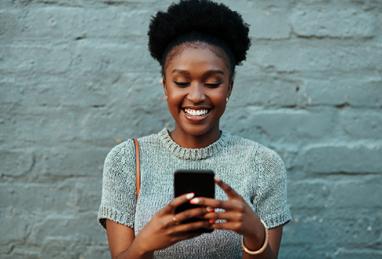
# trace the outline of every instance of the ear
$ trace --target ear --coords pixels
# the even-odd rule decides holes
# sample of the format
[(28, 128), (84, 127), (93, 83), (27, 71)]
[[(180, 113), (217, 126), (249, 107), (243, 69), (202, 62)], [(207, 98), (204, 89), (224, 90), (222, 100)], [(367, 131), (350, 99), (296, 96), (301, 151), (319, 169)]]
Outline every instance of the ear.
[(232, 79), (229, 85), (227, 96), (229, 98), (231, 95), (234, 83), (234, 82)]
[(166, 80), (163, 76), (161, 82), (164, 90), (164, 94), (167, 98), (167, 93)]

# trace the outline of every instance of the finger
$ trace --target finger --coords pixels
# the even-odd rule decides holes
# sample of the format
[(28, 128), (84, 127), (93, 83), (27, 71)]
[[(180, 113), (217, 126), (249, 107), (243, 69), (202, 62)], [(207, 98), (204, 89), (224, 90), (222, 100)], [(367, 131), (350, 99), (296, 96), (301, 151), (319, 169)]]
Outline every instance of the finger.
[(224, 222), (217, 222), (213, 224), (212, 225), (211, 227), (215, 229), (228, 230), (234, 231), (237, 232), (241, 232), (241, 230), (242, 224), (239, 222), (231, 222), (228, 221)]
[(221, 211), (223, 212), (217, 212), (209, 213), (205, 214), (203, 218), (208, 220), (212, 220), (214, 221), (222, 219), (223, 220), (235, 222), (240, 221), (242, 221), (242, 213), (240, 213), (235, 211), (231, 211), (227, 212)]
[(220, 208), (226, 210), (236, 210), (240, 211), (244, 208), (244, 204), (240, 201), (242, 200), (220, 200), (209, 198), (201, 197), (197, 197), (190, 200), (191, 205), (192, 204), (199, 205), (214, 208)]
[(230, 186), (224, 182), (219, 178), (215, 177), (215, 183), (226, 193), (228, 197), (232, 199), (234, 198), (238, 198), (242, 199), (241, 195), (240, 195)]
[(207, 221), (203, 220), (198, 221), (184, 224), (177, 225), (172, 228), (172, 231), (173, 235), (182, 235), (185, 233), (199, 231), (204, 228), (211, 228), (212, 226), (212, 224)]
[(200, 208), (189, 209), (179, 213), (175, 215), (177, 221), (180, 222), (181, 222), (187, 219), (194, 218), (202, 217), (207, 213), (211, 210), (210, 209), (203, 207), (198, 207)]
[(183, 204), (190, 201), (194, 196), (196, 194), (192, 193), (187, 193), (189, 194), (184, 194), (175, 198), (163, 208), (160, 211), (161, 214), (173, 213), (175, 210), (175, 208), (182, 204)]

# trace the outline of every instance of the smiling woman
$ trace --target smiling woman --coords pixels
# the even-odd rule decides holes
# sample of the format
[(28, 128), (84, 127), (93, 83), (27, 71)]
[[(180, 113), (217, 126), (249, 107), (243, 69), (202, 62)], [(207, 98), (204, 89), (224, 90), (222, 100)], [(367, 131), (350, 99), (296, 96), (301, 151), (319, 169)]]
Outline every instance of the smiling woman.
[[(158, 12), (151, 22), (149, 32), (149, 47), (151, 55), (162, 65), (163, 87), (169, 110), (175, 121), (175, 128), (171, 130), (165, 128), (160, 132), (137, 139), (141, 147), (140, 166), (140, 193), (136, 196), (135, 151), (133, 141), (129, 140), (114, 147), (106, 157), (104, 168), (102, 198), (98, 216), (100, 222), (106, 229), (112, 258), (276, 258), (279, 250), (283, 227), (291, 218), (287, 204), (286, 189), (286, 174), (283, 162), (275, 152), (251, 140), (235, 136), (219, 128), (219, 122), (233, 89), (235, 66), (245, 60), (250, 43), (248, 36), (248, 27), (243, 21), (240, 15), (224, 5), (205, 0), (179, 1), (170, 6), (166, 12)], [(173, 184), (174, 172), (179, 169), (215, 171), (217, 187), (216, 198), (196, 197), (193, 192), (173, 198)], [(176, 208), (188, 202), (199, 206), (179, 212)]]
[(187, 48), (180, 46), (174, 49), (179, 53), (167, 62), (163, 82), (165, 94), (167, 98), (168, 106), (169, 110), (176, 122), (176, 129), (171, 135), (173, 139), (183, 147), (195, 148), (200, 147), (200, 143), (205, 146), (211, 144), (219, 138), (219, 120), (224, 112), (232, 87), (232, 83), (230, 79), (230, 72), (223, 59), (215, 54), (217, 52), (221, 50), (216, 47), (203, 43), (195, 43)]

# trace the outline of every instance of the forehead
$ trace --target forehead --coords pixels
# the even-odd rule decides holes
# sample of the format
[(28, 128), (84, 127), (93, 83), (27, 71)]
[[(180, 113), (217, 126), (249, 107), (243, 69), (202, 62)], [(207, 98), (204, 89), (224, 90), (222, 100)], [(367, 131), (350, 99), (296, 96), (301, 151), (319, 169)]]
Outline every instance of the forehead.
[(169, 54), (167, 60), (166, 71), (172, 71), (173, 69), (186, 70), (219, 70), (228, 71), (227, 59), (224, 51), (219, 48), (212, 45), (205, 43), (185, 43), (178, 46), (173, 49)]

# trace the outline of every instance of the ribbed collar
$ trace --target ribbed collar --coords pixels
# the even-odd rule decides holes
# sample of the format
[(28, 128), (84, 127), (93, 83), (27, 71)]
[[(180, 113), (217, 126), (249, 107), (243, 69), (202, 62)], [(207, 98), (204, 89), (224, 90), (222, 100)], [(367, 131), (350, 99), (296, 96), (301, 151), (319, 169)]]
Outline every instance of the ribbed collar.
[(169, 150), (172, 153), (179, 158), (189, 160), (199, 160), (207, 158), (216, 154), (222, 150), (227, 144), (227, 139), (228, 135), (223, 130), (218, 140), (211, 144), (205, 147), (201, 148), (186, 148), (182, 147), (175, 142), (171, 137), (167, 128), (163, 128), (158, 134), (159, 138), (162, 142)]

